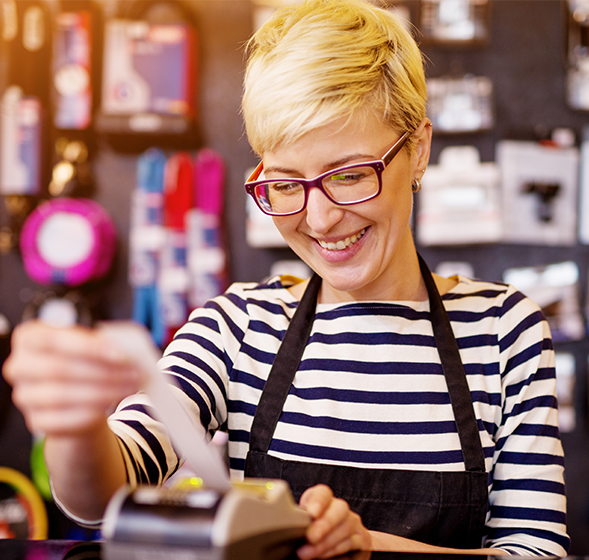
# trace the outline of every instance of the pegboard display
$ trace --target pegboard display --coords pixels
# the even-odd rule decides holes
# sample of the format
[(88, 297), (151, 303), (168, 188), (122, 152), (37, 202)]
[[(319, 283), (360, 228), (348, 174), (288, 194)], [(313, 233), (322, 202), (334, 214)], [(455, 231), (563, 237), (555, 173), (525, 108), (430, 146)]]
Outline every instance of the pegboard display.
[[(430, 164), (438, 166), (442, 150), (449, 147), (474, 146), (483, 165), (496, 161), (497, 144), (504, 141), (535, 142), (550, 140), (555, 129), (571, 129), (574, 148), (581, 150), (584, 128), (589, 126), (589, 111), (572, 108), (568, 89), (569, 61), (569, 14), (566, 0), (489, 0), (483, 16), (474, 19), (482, 22), (484, 35), (480, 41), (434, 41), (431, 36), (417, 36), (426, 58), (428, 79), (455, 80), (463, 76), (474, 76), (493, 87), (483, 89), (484, 96), (470, 97), (474, 115), (483, 101), (490, 122), (454, 133), (435, 130)], [(294, 258), (289, 248), (251, 248), (246, 241), (246, 195), (242, 186), (246, 171), (258, 163), (247, 142), (239, 110), (244, 58), (243, 47), (254, 27), (255, 3), (250, 0), (185, 0), (181, 2), (198, 37), (198, 49), (193, 53), (199, 81), (190, 106), (190, 137), (183, 136), (182, 146), (169, 145), (170, 149), (196, 150), (206, 146), (218, 152), (226, 165), (224, 215), (228, 253), (228, 270), (230, 281), (251, 281), (265, 278), (275, 262)], [(514, 243), (499, 239), (485, 243), (418, 246), (419, 250), (433, 270), (443, 263), (467, 263), (477, 277), (502, 281), (506, 270), (574, 262), (578, 268), (578, 302), (585, 322), (588, 305), (589, 247), (576, 238), (566, 244)], [(572, 540), (571, 554), (580, 555), (589, 552), (589, 479), (586, 475), (589, 465), (589, 420), (587, 386), (589, 371), (589, 338), (585, 337), (554, 342), (558, 351), (568, 355), (567, 364), (575, 363), (574, 383), (567, 377), (568, 386), (573, 387), (572, 405), (576, 422), (573, 430), (563, 434), (567, 465), (569, 500), (569, 523)], [(69, 138), (82, 137), (89, 145), (88, 165), (93, 179), (92, 197), (109, 212), (121, 240), (129, 239), (131, 193), (136, 183), (137, 162), (140, 152), (131, 141), (111, 143), (112, 128), (120, 120), (110, 112), (110, 127), (95, 130), (92, 125)], [(125, 319), (131, 317), (133, 294), (128, 279), (129, 254), (128, 243), (121, 242), (111, 271), (94, 289), (102, 318)], [(24, 308), (33, 300), (38, 287), (24, 272), (20, 255), (10, 252), (0, 255), (0, 310), (14, 325), (21, 319)], [(146, 1), (112, 0), (91, 3), (100, 7), (105, 22), (118, 16), (117, 4), (126, 4), (129, 17), (134, 16), (132, 5), (145, 7)], [(100, 108), (103, 94), (100, 59), (91, 58), (83, 63), (93, 68), (93, 105)], [(0, 92), (7, 87), (10, 46), (0, 40)], [(399, 1), (417, 28), (420, 21), (420, 0)], [(428, 2), (429, 23), (442, 16), (448, 28), (457, 14), (432, 12), (435, 2)], [(467, 99), (463, 88), (441, 107), (448, 111)], [(60, 34), (65, 36), (83, 25), (62, 21)], [(10, 211), (2, 201), (0, 208), (0, 224), (8, 221)], [(544, 186), (534, 180), (534, 196), (540, 197)], [(44, 182), (50, 183), (50, 174), (46, 168)], [(67, 52), (62, 52), (61, 61), (69, 61)], [(54, 11), (58, 2), (47, 1)], [(154, 122), (143, 119), (143, 127)], [(100, 32), (92, 39), (101, 42)], [(136, 144), (145, 150), (145, 141)]]

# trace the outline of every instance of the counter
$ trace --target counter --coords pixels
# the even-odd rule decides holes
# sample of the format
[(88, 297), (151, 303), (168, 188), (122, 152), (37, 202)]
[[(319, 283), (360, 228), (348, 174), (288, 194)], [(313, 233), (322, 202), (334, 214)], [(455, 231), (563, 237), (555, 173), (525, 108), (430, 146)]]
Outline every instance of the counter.
[[(103, 560), (101, 554), (101, 544), (97, 542), (57, 541), (30, 541), (6, 539), (0, 539), (0, 560)], [(370, 553), (366, 552), (347, 555), (338, 559), (343, 560), (460, 560), (485, 558), (483, 556), (461, 555), (425, 554), (392, 553), (378, 552)], [(486, 556), (487, 559), (504, 559), (504, 556), (492, 557)], [(200, 560), (195, 557), (189, 558), (185, 555), (185, 560)], [(586, 557), (573, 557), (579, 560), (588, 558)], [(265, 560), (263, 559), (249, 559), (245, 558), (242, 560)], [(158, 555), (157, 560), (165, 560)]]

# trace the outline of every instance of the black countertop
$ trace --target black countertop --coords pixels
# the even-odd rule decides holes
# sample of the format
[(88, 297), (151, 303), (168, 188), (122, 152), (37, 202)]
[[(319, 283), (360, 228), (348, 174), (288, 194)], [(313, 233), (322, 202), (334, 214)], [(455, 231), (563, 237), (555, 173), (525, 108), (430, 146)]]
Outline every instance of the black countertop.
[[(102, 547), (101, 542), (88, 542), (51, 540), (43, 541), (0, 539), (0, 560), (103, 560), (101, 553)], [(476, 559), (485, 558), (484, 556), (429, 554), (389, 553), (381, 552), (365, 553), (359, 552), (339, 558), (349, 560), (445, 560)], [(493, 557), (487, 556), (486, 559), (497, 559), (506, 557)], [(589, 558), (582, 556), (568, 558), (583, 559)], [(194, 560), (198, 560), (198, 556), (194, 555)], [(159, 556), (157, 560), (165, 560)]]
[(27, 540), (0, 539), (0, 560), (7, 560), (101, 560), (101, 545), (97, 542), (87, 542), (52, 540), (43, 541)]

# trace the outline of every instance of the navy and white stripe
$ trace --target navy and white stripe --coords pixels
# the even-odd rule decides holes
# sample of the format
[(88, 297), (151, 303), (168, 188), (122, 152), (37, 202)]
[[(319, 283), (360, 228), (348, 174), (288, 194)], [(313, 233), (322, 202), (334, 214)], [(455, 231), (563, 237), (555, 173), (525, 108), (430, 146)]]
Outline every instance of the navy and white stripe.
[[(342, 304), (319, 304), (311, 336), (268, 452), (283, 459), (360, 467), (444, 471), (464, 470), (463, 459), (446, 385), (434, 340), (427, 301), (419, 302), (357, 302)], [(548, 327), (539, 307), (509, 285), (469, 280), (460, 276), (458, 284), (443, 298), (459, 346), (473, 400), (489, 476), (490, 497), (487, 546), (497, 546), (515, 554), (566, 555), (569, 542), (566, 534), (562, 447), (559, 439), (553, 349)], [(274, 278), (265, 284), (235, 284), (224, 294), (194, 312), (166, 351), (162, 364), (181, 388), (178, 393), (184, 404), (212, 432), (227, 425), (232, 477), (242, 478), (252, 419), (273, 360), (298, 302), (288, 291), (285, 279)], [(162, 483), (180, 464), (161, 426), (150, 417), (145, 397), (138, 395), (124, 401), (109, 423), (121, 440), (131, 482)]]

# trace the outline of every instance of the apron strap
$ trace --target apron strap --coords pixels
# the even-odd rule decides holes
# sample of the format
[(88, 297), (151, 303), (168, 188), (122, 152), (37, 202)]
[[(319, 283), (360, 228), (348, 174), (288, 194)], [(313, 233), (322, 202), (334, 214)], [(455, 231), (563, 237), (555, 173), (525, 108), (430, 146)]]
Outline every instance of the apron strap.
[(318, 292), (321, 284), (321, 278), (314, 272), (299, 303), (274, 360), (269, 376), (265, 384), (260, 400), (258, 404), (250, 432), (250, 450), (267, 453), (285, 401), (291, 387), (309, 338), (314, 319)]
[(440, 295), (430, 271), (422, 257), (418, 254), (419, 263), (429, 296), (430, 308), (430, 315), (436, 344), (447, 384), (465, 463), (466, 471), (485, 471), (484, 453), (480, 439), (478, 424), (474, 412), (470, 390), (467, 381), (465, 369), (460, 357), (458, 345)]

